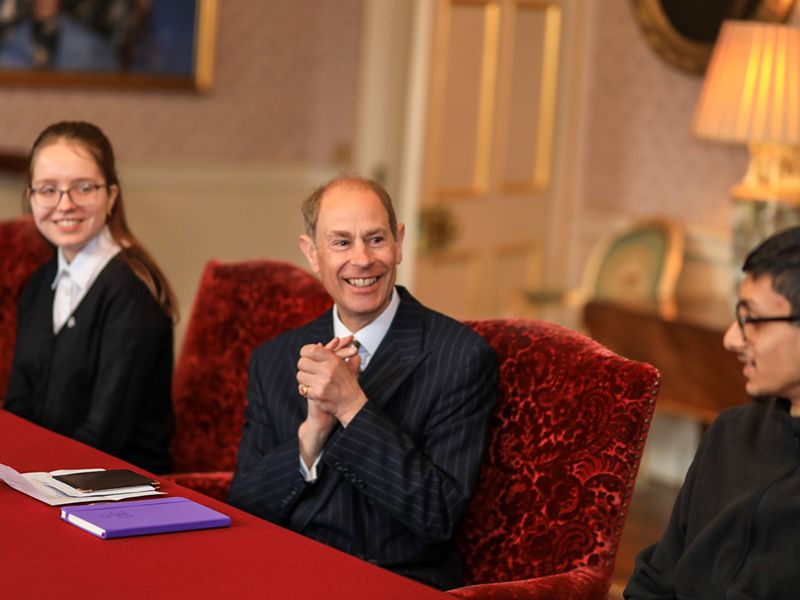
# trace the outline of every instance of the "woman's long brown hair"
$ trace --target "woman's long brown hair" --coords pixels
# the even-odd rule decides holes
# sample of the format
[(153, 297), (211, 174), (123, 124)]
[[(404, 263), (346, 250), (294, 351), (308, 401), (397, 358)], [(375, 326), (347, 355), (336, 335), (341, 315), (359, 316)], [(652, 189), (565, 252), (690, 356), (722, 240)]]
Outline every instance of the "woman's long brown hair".
[(178, 317), (177, 303), (174, 293), (165, 276), (153, 258), (131, 232), (125, 216), (122, 190), (117, 176), (114, 153), (110, 142), (104, 133), (96, 126), (88, 122), (76, 121), (62, 121), (48, 126), (37, 138), (32, 148), (28, 162), (28, 184), (31, 185), (33, 163), (39, 150), (43, 147), (62, 140), (79, 145), (91, 154), (104, 177), (107, 186), (116, 185), (118, 189), (118, 195), (109, 215), (106, 223), (113, 238), (121, 248), (120, 257), (145, 284), (166, 314), (176, 321)]

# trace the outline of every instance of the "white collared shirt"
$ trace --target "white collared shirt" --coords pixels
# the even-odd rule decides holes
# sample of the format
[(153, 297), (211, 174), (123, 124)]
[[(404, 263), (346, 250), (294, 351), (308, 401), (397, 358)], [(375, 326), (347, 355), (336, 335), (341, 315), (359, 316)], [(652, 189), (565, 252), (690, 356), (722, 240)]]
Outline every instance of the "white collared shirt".
[(53, 329), (55, 335), (66, 325), (70, 327), (74, 326), (74, 320), (73, 313), (103, 269), (114, 256), (120, 251), (120, 247), (112, 237), (106, 226), (80, 250), (71, 263), (67, 261), (60, 247), (58, 251), (58, 266), (57, 273), (50, 288), (55, 290), (53, 305)]
[[(338, 315), (338, 307), (334, 304), (333, 311), (333, 321), (334, 337), (343, 338), (353, 334), (360, 344), (359, 353), (361, 357), (360, 371), (364, 371), (387, 333), (396, 314), (400, 303), (399, 293), (394, 287), (390, 302), (381, 314), (372, 322), (357, 332), (351, 332), (341, 321)], [(324, 452), (320, 452), (309, 469), (300, 457), (300, 471), (307, 483), (317, 480), (317, 467)]]
[(352, 335), (357, 339), (360, 345), (359, 352), (361, 359), (360, 371), (364, 371), (384, 338), (389, 329), (398, 309), (400, 301), (399, 295), (395, 287), (392, 292), (391, 301), (381, 314), (371, 323), (356, 332), (351, 332), (341, 321), (338, 315), (338, 308), (334, 304), (333, 317), (334, 336), (341, 338)]

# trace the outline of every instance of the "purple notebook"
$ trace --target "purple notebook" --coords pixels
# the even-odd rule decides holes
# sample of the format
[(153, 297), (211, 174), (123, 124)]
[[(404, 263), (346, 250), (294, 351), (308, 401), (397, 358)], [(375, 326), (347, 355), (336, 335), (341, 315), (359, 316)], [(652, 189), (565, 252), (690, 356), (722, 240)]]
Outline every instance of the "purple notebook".
[(60, 511), (62, 519), (101, 538), (111, 538), (231, 526), (230, 517), (184, 497), (170, 497), (153, 499), (65, 507)]

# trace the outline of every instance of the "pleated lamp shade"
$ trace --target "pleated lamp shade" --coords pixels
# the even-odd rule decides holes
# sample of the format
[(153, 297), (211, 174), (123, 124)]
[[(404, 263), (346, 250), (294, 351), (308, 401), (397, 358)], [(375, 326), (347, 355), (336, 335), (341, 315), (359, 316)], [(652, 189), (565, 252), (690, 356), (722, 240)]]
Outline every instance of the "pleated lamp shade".
[(725, 142), (797, 145), (800, 141), (800, 29), (783, 25), (761, 22), (728, 20), (723, 24), (706, 74), (692, 129), (699, 136)]
[(743, 179), (730, 190), (734, 198), (749, 200), (779, 200), (800, 204), (800, 29), (784, 25), (761, 22), (729, 20), (724, 22), (711, 58), (694, 118), (692, 130), (698, 136), (724, 142), (747, 144), (750, 156), (748, 167)]

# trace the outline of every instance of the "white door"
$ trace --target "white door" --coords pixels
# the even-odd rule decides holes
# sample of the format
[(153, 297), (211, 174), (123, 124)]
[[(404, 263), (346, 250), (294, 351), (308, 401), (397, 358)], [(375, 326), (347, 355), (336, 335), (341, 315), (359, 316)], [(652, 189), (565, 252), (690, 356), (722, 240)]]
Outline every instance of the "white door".
[[(514, 300), (522, 289), (566, 281), (574, 179), (570, 179), (576, 144), (585, 3), (581, 0), (542, 1), (522, 0), (426, 0), (430, 12), (428, 23), (426, 101), (418, 123), (421, 128), (419, 164), (416, 178), (413, 164), (405, 164), (406, 181), (419, 184), (403, 196), (419, 200), (414, 212), (421, 218), (418, 232), (410, 237), (415, 246), (406, 250), (412, 259), (412, 290), (423, 303), (460, 319), (518, 315)], [(413, 162), (413, 152), (406, 152), (406, 163)], [(413, 113), (407, 126), (414, 128)]]

